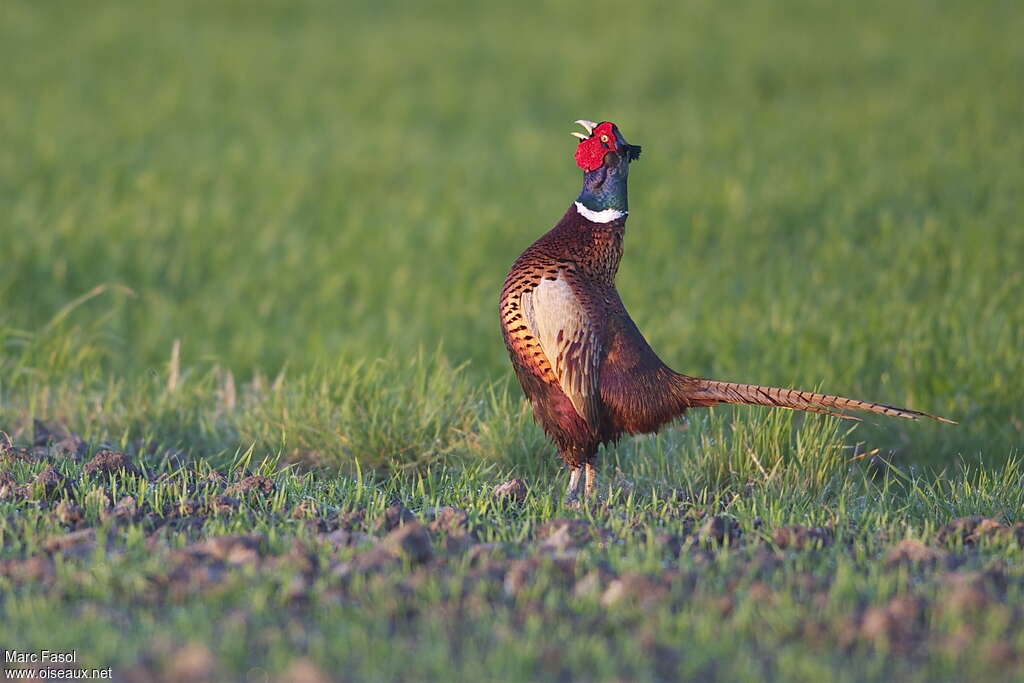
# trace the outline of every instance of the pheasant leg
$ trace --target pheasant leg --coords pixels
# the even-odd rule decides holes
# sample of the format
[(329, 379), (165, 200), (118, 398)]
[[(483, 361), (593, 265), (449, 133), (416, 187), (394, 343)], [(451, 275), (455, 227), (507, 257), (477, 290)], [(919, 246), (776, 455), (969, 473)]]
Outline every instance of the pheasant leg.
[(578, 502), (578, 498), (580, 481), (581, 469), (579, 468), (571, 469), (569, 483), (566, 493), (565, 505), (572, 505)]
[(597, 474), (596, 467), (589, 462), (585, 464), (585, 496), (588, 502), (594, 498), (597, 479)]

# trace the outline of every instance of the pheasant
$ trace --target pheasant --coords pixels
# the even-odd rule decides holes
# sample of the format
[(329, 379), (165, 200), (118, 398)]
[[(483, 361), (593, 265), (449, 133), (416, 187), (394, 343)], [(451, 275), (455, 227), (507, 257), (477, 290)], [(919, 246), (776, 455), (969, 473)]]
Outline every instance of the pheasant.
[(556, 225), (525, 250), (514, 263), (505, 280), (498, 306), (503, 335), (516, 375), (537, 419), (557, 448), (570, 473), (567, 502), (578, 501), (581, 472), (585, 474), (584, 496), (592, 496), (596, 480), (595, 458), (599, 445), (616, 441), (624, 434), (652, 433), (690, 408), (726, 403), (772, 406), (857, 419), (843, 411), (862, 411), (917, 420), (924, 417), (952, 424), (952, 420), (905, 408), (820, 393), (691, 377), (671, 370), (655, 354), (627, 312), (613, 283), (623, 252), (623, 239), (628, 212), (627, 185), (629, 165), (640, 157), (641, 147), (627, 143), (615, 123), (579, 120), (586, 133), (572, 132), (580, 139), (574, 157), (583, 174), (583, 189)]

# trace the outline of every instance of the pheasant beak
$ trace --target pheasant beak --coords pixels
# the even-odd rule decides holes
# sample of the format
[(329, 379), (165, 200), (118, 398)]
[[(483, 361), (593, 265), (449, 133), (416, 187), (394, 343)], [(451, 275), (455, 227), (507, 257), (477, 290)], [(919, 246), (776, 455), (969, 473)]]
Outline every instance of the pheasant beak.
[(583, 127), (586, 132), (586, 136), (581, 136), (583, 135), (577, 132), (571, 133), (583, 139), (586, 139), (593, 134), (593, 130), (599, 125), (593, 121), (585, 120), (577, 120), (573, 122), (576, 123)]
[(574, 122), (580, 125), (586, 132), (585, 134), (578, 131), (573, 131), (569, 134), (583, 141), (589, 139), (593, 133), (593, 130), (598, 124), (588, 120), (578, 120)]

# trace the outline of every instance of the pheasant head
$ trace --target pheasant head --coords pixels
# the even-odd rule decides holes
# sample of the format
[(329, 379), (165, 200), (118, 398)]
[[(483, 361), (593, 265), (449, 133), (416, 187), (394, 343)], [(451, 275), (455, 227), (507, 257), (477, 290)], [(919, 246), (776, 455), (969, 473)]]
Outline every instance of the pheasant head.
[(580, 139), (575, 154), (576, 163), (584, 172), (583, 188), (577, 202), (594, 213), (609, 210), (624, 212), (628, 210), (627, 187), (628, 168), (631, 162), (639, 158), (641, 147), (627, 143), (615, 124), (608, 122), (595, 123), (587, 120), (577, 120), (578, 124), (583, 127), (587, 134), (573, 131), (572, 135)]

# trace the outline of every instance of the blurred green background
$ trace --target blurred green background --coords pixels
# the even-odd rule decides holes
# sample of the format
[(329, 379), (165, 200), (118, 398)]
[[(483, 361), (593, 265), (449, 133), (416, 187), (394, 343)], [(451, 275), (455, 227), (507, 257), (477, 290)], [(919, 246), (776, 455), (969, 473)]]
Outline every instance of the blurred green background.
[[(256, 373), (304, 373), (338, 359), (386, 358), (398, 363), (435, 347), (479, 384), (509, 377), (495, 305), (504, 274), (515, 255), (556, 221), (579, 190), (570, 131), (573, 119), (613, 120), (645, 153), (631, 175), (631, 214), (619, 290), (641, 329), (665, 361), (680, 371), (742, 381), (802, 386), (919, 408), (961, 419), (961, 428), (871, 423), (860, 433), (926, 458), (962, 455), (1001, 459), (1021, 443), (1024, 328), (1024, 232), (1019, 209), (1024, 183), (1024, 13), (1019, 2), (684, 3), (26, 2), (9, 0), (0, 7), (0, 259), (0, 403), (11, 416), (41, 411), (21, 382), (50, 385), (86, 376), (130, 381), (163, 372), (177, 338), (185, 367), (227, 367), (244, 379)], [(104, 283), (113, 287), (75, 307), (74, 301)]]

